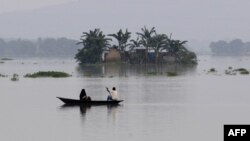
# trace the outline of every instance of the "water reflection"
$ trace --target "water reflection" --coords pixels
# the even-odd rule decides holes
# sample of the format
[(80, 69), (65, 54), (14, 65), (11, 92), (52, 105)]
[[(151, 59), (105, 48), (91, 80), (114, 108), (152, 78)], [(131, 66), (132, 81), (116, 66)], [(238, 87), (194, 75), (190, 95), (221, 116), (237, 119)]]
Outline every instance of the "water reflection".
[(121, 64), (102, 64), (100, 65), (87, 65), (81, 66), (77, 68), (78, 74), (80, 76), (87, 76), (92, 77), (90, 76), (99, 77), (112, 77), (116, 76), (120, 77), (137, 76), (144, 76), (150, 73), (150, 74), (161, 75), (165, 75), (167, 71), (168, 72), (176, 72), (181, 75), (188, 73), (194, 73), (196, 70), (197, 65), (186, 65), (170, 64), (166, 65), (166, 64), (153, 65), (155, 64), (141, 65)]
[(85, 116), (90, 109), (91, 109), (91, 105), (82, 105), (78, 106), (80, 107), (80, 112), (82, 116)]
[(92, 107), (97, 108), (97, 107), (101, 108), (105, 108), (105, 107), (107, 108), (107, 112), (109, 116), (113, 116), (115, 119), (116, 110), (117, 112), (118, 107), (121, 107), (121, 105), (117, 104), (119, 105), (88, 105), (84, 104), (80, 105), (71, 105), (66, 104), (62, 105), (60, 109), (62, 110), (71, 109), (79, 108), (80, 110), (81, 117), (82, 115), (83, 117), (87, 115), (88, 112), (90, 112)]

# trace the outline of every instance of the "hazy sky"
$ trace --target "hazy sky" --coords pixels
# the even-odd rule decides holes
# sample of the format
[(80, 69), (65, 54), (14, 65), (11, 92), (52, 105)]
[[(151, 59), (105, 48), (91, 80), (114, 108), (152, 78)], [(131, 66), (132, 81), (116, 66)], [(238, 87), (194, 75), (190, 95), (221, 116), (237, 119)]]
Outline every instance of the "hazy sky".
[(59, 4), (67, 2), (75, 1), (77, 0), (0, 0), (0, 13), (16, 11), (31, 9), (39, 8), (42, 7), (52, 5)]
[(231, 39), (240, 38), (246, 41), (250, 41), (250, 0), (0, 0), (0, 11), (5, 13), (0, 14), (0, 37), (9, 38), (26, 38), (49, 37), (60, 37), (64, 36), (69, 38), (78, 39), (83, 31), (87, 31), (94, 28), (100, 28), (106, 33), (112, 33), (118, 31), (120, 27), (124, 29), (127, 28), (133, 32), (138, 32), (145, 25), (149, 27), (155, 26), (159, 32), (168, 34), (173, 33), (174, 37), (181, 39), (210, 40)]

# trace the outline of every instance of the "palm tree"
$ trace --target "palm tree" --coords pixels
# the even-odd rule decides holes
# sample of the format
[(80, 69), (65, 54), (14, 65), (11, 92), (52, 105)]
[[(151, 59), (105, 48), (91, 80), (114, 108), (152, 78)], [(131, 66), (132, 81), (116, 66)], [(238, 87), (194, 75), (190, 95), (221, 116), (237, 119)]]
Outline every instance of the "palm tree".
[(186, 41), (175, 40), (171, 39), (171, 35), (169, 40), (168, 38), (168, 45), (165, 49), (169, 52), (167, 53), (170, 53), (170, 55), (175, 57), (175, 60), (179, 62), (180, 60), (180, 56), (184, 53), (190, 52), (184, 47), (184, 43), (185, 44), (188, 42)]
[(80, 39), (81, 41), (76, 44), (82, 44), (83, 46), (83, 48), (78, 50), (78, 52), (75, 57), (80, 64), (91, 63), (96, 63), (102, 61), (101, 56), (105, 48), (110, 47), (109, 41), (112, 39), (106, 38), (106, 37), (100, 29), (93, 29), (95, 30), (91, 30), (88, 32), (83, 32), (83, 34)]
[(129, 51), (132, 52), (130, 51), (134, 50), (135, 47), (139, 47), (141, 44), (140, 45), (140, 40), (138, 36), (136, 40), (132, 39), (129, 41), (132, 42), (128, 44), (128, 45), (130, 49)]
[(166, 34), (156, 34), (156, 35), (152, 37), (152, 39), (151, 43), (153, 50), (154, 48), (155, 56), (155, 61), (156, 65), (158, 63), (159, 55), (159, 51), (165, 49), (163, 48), (167, 48), (169, 46), (168, 42), (168, 38)]
[(155, 27), (152, 27), (150, 30), (148, 29), (144, 26), (144, 28), (141, 28), (142, 33), (141, 31), (141, 33), (137, 33), (137, 34), (140, 38), (140, 44), (142, 44), (146, 49), (145, 54), (145, 58), (147, 64), (148, 56), (148, 51), (151, 44), (152, 39), (152, 35), (155, 34), (156, 34)]
[(126, 30), (123, 34), (123, 32), (121, 28), (117, 33), (113, 34), (109, 34), (108, 36), (110, 36), (114, 38), (118, 41), (118, 48), (121, 53), (123, 60), (126, 60), (125, 54), (125, 50), (128, 45), (127, 44), (128, 41), (131, 37), (131, 32), (128, 32), (127, 28)]

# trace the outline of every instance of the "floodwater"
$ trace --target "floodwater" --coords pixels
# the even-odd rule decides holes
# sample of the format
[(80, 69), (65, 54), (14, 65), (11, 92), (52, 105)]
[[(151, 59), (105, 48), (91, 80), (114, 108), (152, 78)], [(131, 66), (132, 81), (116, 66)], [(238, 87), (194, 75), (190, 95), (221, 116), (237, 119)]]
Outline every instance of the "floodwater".
[[(236, 68), (243, 67), (250, 70), (250, 57), (227, 57), (199, 56), (199, 63), (196, 67), (188, 66), (183, 67), (177, 66), (139, 66), (133, 65), (121, 66), (117, 65), (95, 66), (86, 66), (82, 68), (78, 68), (74, 60), (47, 59), (23, 59), (8, 61), (0, 64), (0, 74), (9, 75), (8, 77), (0, 77), (0, 140), (5, 141), (78, 141), (82, 140), (95, 141), (113, 141), (117, 140), (122, 141), (161, 141), (165, 140), (170, 141), (181, 141), (185, 140), (189, 141), (219, 141), (223, 140), (223, 124), (250, 124), (250, 114), (249, 110), (250, 106), (250, 75), (225, 75), (224, 72), (229, 66)], [(99, 106), (83, 107), (75, 106), (71, 107), (62, 105), (64, 104), (56, 98), (57, 96), (73, 98), (77, 98), (82, 88), (85, 88), (88, 94), (94, 99), (106, 99), (107, 93), (105, 89), (106, 86), (110, 88), (115, 85), (119, 92), (121, 99), (126, 100), (121, 105), (113, 107), (105, 106)], [(23, 74), (44, 71), (64, 71), (73, 75), (69, 78), (24, 78)], [(14, 82), (10, 80), (12, 73), (19, 73), (19, 81)], [(165, 74), (169, 71), (176, 71), (179, 75), (175, 77), (170, 77)], [(215, 73), (206, 73), (211, 68), (215, 68), (219, 71)]]

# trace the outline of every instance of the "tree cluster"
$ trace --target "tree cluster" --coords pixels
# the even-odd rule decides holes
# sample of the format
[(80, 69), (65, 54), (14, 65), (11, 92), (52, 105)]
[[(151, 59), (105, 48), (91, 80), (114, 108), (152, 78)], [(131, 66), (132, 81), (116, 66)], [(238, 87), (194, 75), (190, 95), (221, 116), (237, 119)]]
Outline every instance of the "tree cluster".
[(244, 55), (249, 54), (250, 50), (250, 42), (243, 42), (243, 41), (239, 39), (235, 39), (233, 40), (229, 42), (228, 42), (221, 40), (216, 42), (212, 42), (210, 45), (210, 48), (212, 52), (213, 53), (217, 55)]
[(76, 54), (79, 47), (75, 44), (78, 41), (65, 38), (57, 38), (59, 39), (50, 38), (42, 39), (40, 38), (34, 41), (30, 40), (28, 40), (18, 39), (6, 41), (7, 40), (0, 39), (0, 56), (5, 57), (72, 57)]
[[(121, 28), (117, 33), (105, 35), (100, 29), (95, 29), (88, 32), (84, 32), (80, 39), (81, 41), (77, 44), (82, 44), (83, 48), (78, 50), (78, 52), (75, 57), (80, 64), (91, 64), (103, 62), (101, 56), (104, 50), (108, 50), (108, 48), (114, 47), (118, 49), (121, 55), (122, 61), (124, 62), (147, 63), (160, 63), (159, 59), (162, 59), (162, 55), (170, 56), (175, 58), (175, 63), (196, 63), (196, 57), (195, 53), (188, 51), (185, 46), (186, 41), (175, 40), (165, 34), (161, 34), (157, 33), (154, 27), (150, 29), (145, 27), (140, 30), (142, 31), (136, 33), (137, 37), (136, 40), (131, 39), (131, 32), (125, 31), (124, 33)], [(114, 38), (119, 43), (116, 45), (111, 45), (110, 42), (113, 39), (106, 37), (108, 36)], [(143, 49), (144, 53), (141, 57), (140, 54), (136, 54), (136, 49)], [(150, 59), (151, 58), (152, 55), (154, 59)], [(130, 57), (134, 55), (136, 57)], [(135, 62), (135, 58), (137, 58)]]

